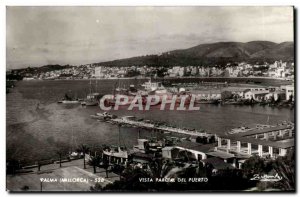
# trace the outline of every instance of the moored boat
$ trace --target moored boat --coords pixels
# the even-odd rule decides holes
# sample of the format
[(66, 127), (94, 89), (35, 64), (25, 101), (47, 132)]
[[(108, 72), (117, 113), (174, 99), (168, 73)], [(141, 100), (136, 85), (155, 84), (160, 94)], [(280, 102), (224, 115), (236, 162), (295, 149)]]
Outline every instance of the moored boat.
[[(91, 106), (97, 106), (99, 103), (99, 101), (102, 96), (97, 92), (93, 92), (92, 91), (92, 83), (90, 79), (90, 91), (86, 98), (84, 102), (82, 102), (82, 105)], [(97, 79), (96, 81), (96, 89), (95, 87), (96, 91), (97, 91)]]
[(69, 104), (79, 104), (81, 100), (77, 98), (73, 98), (71, 97), (67, 94), (65, 94), (64, 98), (56, 103)]

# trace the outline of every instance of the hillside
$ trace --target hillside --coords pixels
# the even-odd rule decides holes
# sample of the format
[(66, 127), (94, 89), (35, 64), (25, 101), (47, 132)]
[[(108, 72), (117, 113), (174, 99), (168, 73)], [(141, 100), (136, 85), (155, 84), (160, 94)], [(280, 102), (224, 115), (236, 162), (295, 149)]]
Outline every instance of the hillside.
[(294, 57), (294, 42), (285, 42), (277, 44), (277, 43), (266, 41), (252, 41), (247, 43), (237, 42), (221, 42), (206, 44), (197, 45), (197, 46), (186, 49), (177, 50), (166, 52), (161, 55), (151, 55), (135, 57), (105, 62), (98, 63), (98, 65), (113, 66), (129, 66), (131, 65), (142, 66), (146, 65), (151, 66), (159, 66), (178, 65), (182, 66), (193, 65), (223, 65), (229, 62), (246, 61), (253, 62), (260, 61), (258, 62), (267, 61), (271, 62), (277, 60), (284, 60), (293, 61)]
[(294, 58), (294, 43), (292, 42), (284, 42), (279, 44), (278, 44), (273, 47), (262, 50), (255, 53), (250, 57), (255, 58), (274, 58), (276, 57), (280, 59), (284, 59), (293, 60)]

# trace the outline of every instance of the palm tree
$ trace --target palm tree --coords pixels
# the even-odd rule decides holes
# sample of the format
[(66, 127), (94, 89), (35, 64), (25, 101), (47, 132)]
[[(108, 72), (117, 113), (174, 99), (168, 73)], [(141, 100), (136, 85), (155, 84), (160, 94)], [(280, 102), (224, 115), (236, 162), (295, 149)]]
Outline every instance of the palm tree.
[(80, 152), (84, 153), (83, 154), (83, 156), (84, 160), (83, 158), (84, 164), (84, 169), (86, 169), (86, 163), (85, 158), (87, 151), (88, 153), (89, 147), (88, 149), (87, 145), (82, 144), (80, 147), (79, 151), (80, 149)]
[(150, 174), (151, 177), (156, 178), (162, 178), (166, 176), (171, 176), (171, 170), (175, 168), (175, 166), (173, 162), (167, 160), (161, 159), (154, 159), (153, 161), (148, 164), (148, 170)]
[(59, 158), (59, 166), (61, 169), (62, 165), (61, 164), (63, 152), (61, 150), (57, 150), (56, 153), (58, 154)]
[(109, 161), (107, 159), (103, 159), (103, 161), (101, 162), (103, 162), (102, 166), (105, 170), (106, 174), (106, 178), (108, 178), (108, 169), (110, 166)]
[(42, 165), (40, 161), (37, 162), (38, 167), (38, 171), (40, 171)]
[(96, 172), (96, 167), (98, 166), (102, 159), (101, 158), (99, 155), (98, 155), (91, 157), (91, 158), (89, 162), (89, 164), (93, 166), (94, 172), (95, 174)]

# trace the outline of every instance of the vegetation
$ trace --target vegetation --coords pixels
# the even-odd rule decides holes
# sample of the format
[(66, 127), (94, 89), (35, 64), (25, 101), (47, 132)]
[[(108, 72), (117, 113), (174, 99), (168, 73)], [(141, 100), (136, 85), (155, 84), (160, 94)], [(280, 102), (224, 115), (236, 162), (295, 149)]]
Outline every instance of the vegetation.
[[(187, 164), (182, 163), (181, 165), (175, 162), (162, 159), (157, 159), (142, 168), (132, 165), (128, 165), (121, 175), (121, 180), (107, 185), (99, 190), (110, 191), (184, 191), (214, 190), (242, 190), (251, 187), (254, 183), (244, 178), (240, 170), (224, 170), (215, 175), (212, 175), (212, 167), (209, 165), (203, 165), (201, 162), (196, 164)], [(198, 178), (201, 177), (207, 177), (209, 182), (194, 182), (190, 180), (193, 178)], [(173, 180), (187, 180), (186, 182), (182, 181), (168, 182), (160, 182), (159, 180), (165, 178), (176, 178)], [(147, 182), (141, 181), (142, 177), (144, 179), (150, 179), (153, 181)], [(95, 191), (97, 187), (96, 185), (90, 190)]]
[(58, 142), (57, 144), (57, 148), (56, 152), (59, 158), (59, 166), (62, 167), (62, 157), (66, 156), (68, 152), (68, 145), (62, 142)]
[(92, 166), (93, 166), (94, 173), (96, 173), (96, 169), (98, 165), (99, 167), (99, 165), (102, 160), (102, 158), (98, 155), (94, 156), (92, 156), (91, 159), (90, 159), (88, 164)]
[(25, 185), (20, 189), (23, 191), (28, 191), (29, 190), (29, 186)]
[(86, 154), (89, 150), (88, 146), (83, 144), (82, 144), (79, 149), (78, 152), (82, 152), (83, 154), (84, 169), (86, 169)]
[[(269, 160), (263, 159), (257, 156), (254, 156), (246, 160), (242, 170), (236, 169), (224, 169), (213, 172), (213, 166), (209, 164), (203, 164), (202, 162), (194, 163), (179, 162), (162, 159), (156, 159), (142, 167), (130, 164), (122, 171), (120, 180), (102, 187), (96, 184), (95, 186), (90, 188), (93, 191), (152, 191), (197, 191), (210, 190), (219, 191), (223, 190), (230, 191), (241, 191), (256, 187), (257, 189), (262, 191), (268, 189), (284, 191), (295, 191), (295, 156), (293, 151), (290, 151), (286, 157), (279, 157), (275, 160)], [(261, 182), (258, 180), (251, 180), (255, 174), (263, 175), (265, 174), (274, 175), (277, 173), (283, 180), (276, 182)], [(176, 180), (190, 180), (193, 178), (198, 178), (201, 177), (206, 177), (208, 182), (179, 181), (171, 182), (159, 181), (160, 179), (173, 178)], [(147, 181), (140, 181), (142, 180), (149, 180)]]
[[(285, 157), (279, 157), (275, 160), (264, 160), (257, 156), (254, 156), (250, 158), (244, 163), (243, 168), (243, 175), (249, 179), (252, 178), (255, 174), (262, 175), (268, 175), (266, 174), (274, 175), (277, 173), (281, 178), (282, 176), (282, 180), (275, 182), (271, 182), (266, 185), (264, 185), (263, 189), (274, 188), (285, 191), (294, 191), (295, 189), (295, 155), (294, 151), (290, 151)], [(257, 186), (261, 186), (262, 184), (257, 182)]]
[(285, 157), (279, 157), (278, 160), (277, 158), (273, 164), (274, 169), (283, 179), (275, 184), (275, 187), (286, 191), (291, 191), (295, 190), (296, 183), (295, 170), (295, 153), (294, 151), (290, 151)]

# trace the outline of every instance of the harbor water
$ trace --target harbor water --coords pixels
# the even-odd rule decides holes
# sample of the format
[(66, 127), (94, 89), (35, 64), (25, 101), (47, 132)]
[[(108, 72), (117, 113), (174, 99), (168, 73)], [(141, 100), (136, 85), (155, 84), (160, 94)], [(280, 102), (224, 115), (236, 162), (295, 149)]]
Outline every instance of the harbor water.
[[(56, 103), (67, 93), (72, 94), (73, 97), (84, 98), (89, 92), (89, 80), (67, 80), (65, 81), (21, 81), (16, 84), (17, 85), (6, 97), (6, 123), (7, 153), (8, 159), (15, 159), (29, 162), (56, 157), (56, 152), (57, 144), (63, 142), (74, 148), (81, 144), (86, 144), (90, 146), (99, 146), (103, 144), (118, 144), (120, 138), (120, 143), (130, 148), (137, 143), (138, 132), (138, 128), (132, 128), (122, 127), (120, 130), (120, 137), (118, 126), (92, 119), (90, 115), (98, 112), (102, 112), (98, 106), (90, 106), (84, 107), (80, 105), (66, 105)], [(294, 121), (294, 110), (287, 108), (280, 108), (256, 105), (252, 106), (220, 105), (200, 104), (200, 111), (173, 111), (167, 110), (161, 111), (156, 106), (147, 111), (140, 111), (136, 110), (128, 111), (125, 106), (117, 111), (112, 110), (109, 113), (119, 116), (127, 116), (132, 115), (140, 118), (164, 122), (171, 125), (183, 128), (198, 129), (203, 129), (208, 132), (213, 133), (222, 134), (233, 128), (243, 126), (252, 126), (256, 124), (276, 124), (283, 121)], [(127, 87), (131, 84), (137, 85), (141, 83), (141, 80), (99, 80), (97, 90), (101, 94), (113, 94), (113, 88), (121, 84), (122, 86)], [(141, 135), (145, 137), (153, 135), (153, 132), (146, 131), (142, 131)]]

